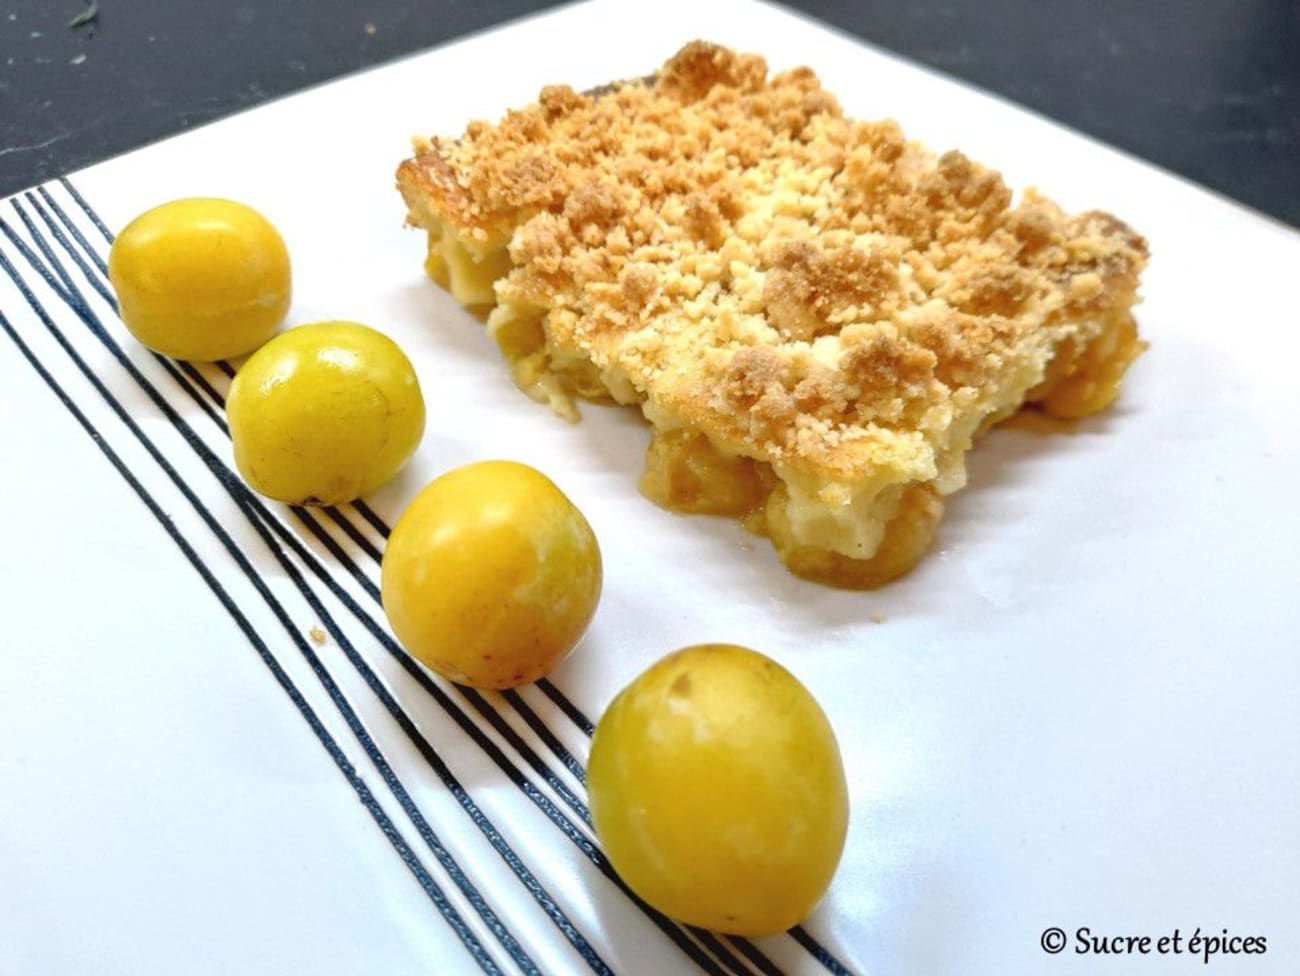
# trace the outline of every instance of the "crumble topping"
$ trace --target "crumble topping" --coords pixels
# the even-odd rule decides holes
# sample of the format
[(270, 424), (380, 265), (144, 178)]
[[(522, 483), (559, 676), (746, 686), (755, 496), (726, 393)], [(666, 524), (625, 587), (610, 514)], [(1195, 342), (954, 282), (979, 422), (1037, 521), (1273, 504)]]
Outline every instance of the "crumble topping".
[[(1123, 369), (1142, 350), (1128, 314), (1147, 255), (1145, 241), (1119, 220), (1100, 211), (1071, 216), (1031, 189), (1017, 204), (998, 174), (954, 151), (937, 156), (904, 138), (896, 122), (848, 119), (808, 67), (769, 76), (764, 59), (699, 41), (687, 45), (652, 77), (580, 94), (565, 86), (546, 87), (535, 104), (509, 112), (499, 124), (472, 122), (460, 140), (429, 139), (397, 171), (412, 223), (453, 239), (478, 262), (510, 258), (494, 290), (502, 321), (538, 320), (552, 361), (588, 361), (617, 400), (638, 402), (659, 428), (698, 430), (719, 451), (768, 463), (795, 496), (812, 483), (822, 503), (837, 505), (894, 486), (893, 511), (903, 486), (930, 482), (943, 494), (964, 481), (962, 458), (976, 432), (1033, 399), (1060, 413), (1090, 412), (1108, 404)], [(871, 543), (839, 551), (869, 557)]]

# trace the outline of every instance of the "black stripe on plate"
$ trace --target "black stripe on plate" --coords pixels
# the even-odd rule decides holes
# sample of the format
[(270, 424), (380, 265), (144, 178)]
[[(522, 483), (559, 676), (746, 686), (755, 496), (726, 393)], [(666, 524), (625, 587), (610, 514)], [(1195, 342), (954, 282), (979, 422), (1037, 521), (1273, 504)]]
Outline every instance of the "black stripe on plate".
[(536, 685), (570, 720), (577, 727), (588, 737), (594, 735), (595, 726), (590, 719), (547, 678), (537, 680)]
[(370, 540), (365, 537), (349, 519), (336, 507), (331, 507), (324, 510), (327, 516), (339, 526), (353, 543), (373, 560), (379, 563), (382, 559), (382, 555)]
[[(158, 449), (88, 366), (67, 339), (6, 257), (0, 252), (0, 267), (8, 274), (47, 329), (105, 401), (182, 493), (221, 543), (270, 608), (320, 681), (368, 756), (443, 868), (479, 914), (484, 923), (524, 972), (540, 976), (540, 972), (522, 947), (492, 910), (425, 820), (337, 684), (303, 637), (301, 628), (297, 626), (243, 553)], [(48, 275), (48, 269), (41, 268), (36, 257), (1, 219), (0, 228), (39, 274)]]
[(804, 929), (800, 924), (789, 930), (789, 934), (826, 969), (835, 976), (853, 976), (852, 972)]
[(530, 728), (573, 776), (585, 787), (586, 783), (585, 767), (560, 741), (540, 717), (523, 699), (517, 690), (511, 689), (501, 692), (503, 698), (511, 704)]
[[(220, 401), (220, 396), (198, 369), (193, 364), (182, 361), (176, 361), (176, 365), (188, 376), (193, 383), (201, 389), (207, 391), (214, 401)], [(224, 418), (209, 404), (205, 402), (199, 402), (200, 407), (223, 433), (229, 434), (228, 426)], [(117, 311), (116, 301), (111, 306)]]
[(385, 539), (389, 537), (390, 529), (380, 517), (370, 507), (364, 500), (358, 500), (352, 504), (356, 511)]

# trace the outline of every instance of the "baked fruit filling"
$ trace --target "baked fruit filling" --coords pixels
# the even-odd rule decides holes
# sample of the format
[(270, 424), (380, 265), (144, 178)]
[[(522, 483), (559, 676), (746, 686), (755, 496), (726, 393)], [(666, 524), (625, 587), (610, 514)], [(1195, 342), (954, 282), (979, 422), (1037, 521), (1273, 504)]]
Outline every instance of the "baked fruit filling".
[(769, 77), (763, 59), (694, 41), (651, 77), (585, 94), (557, 86), (495, 125), (475, 121), (460, 139), (424, 141), (397, 172), (410, 223), (429, 233), (427, 273), (465, 306), (483, 315), (521, 390), (576, 420), (575, 398), (638, 405), (654, 428), (640, 487), (649, 498), (675, 511), (732, 515), (768, 538), (793, 573), (833, 585), (872, 588), (909, 571), (931, 545), (946, 495), (965, 485), (964, 457), (978, 434), (1029, 404), (1053, 416), (1074, 418), (1103, 409), (1114, 399), (1127, 366), (1144, 348), (1130, 312), (1147, 254), (1143, 238), (1101, 211), (1072, 215), (1030, 190), (1016, 202), (997, 174), (954, 151), (938, 156), (904, 139), (896, 123), (849, 120), (806, 67)]

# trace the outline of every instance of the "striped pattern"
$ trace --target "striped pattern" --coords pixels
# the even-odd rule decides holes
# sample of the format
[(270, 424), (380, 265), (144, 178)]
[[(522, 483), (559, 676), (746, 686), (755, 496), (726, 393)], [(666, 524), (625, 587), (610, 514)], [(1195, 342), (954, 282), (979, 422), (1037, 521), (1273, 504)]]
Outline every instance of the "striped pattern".
[[(602, 975), (613, 971), (597, 947), (607, 942), (599, 931), (582, 931), (541, 878), (453, 772), (438, 748), (394, 694), (359, 644), (373, 641), (428, 699), (577, 852), (639, 909), (645, 920), (680, 950), (681, 967), (713, 974), (777, 974), (783, 971), (756, 944), (676, 924), (639, 900), (620, 881), (596, 842), (586, 801), (583, 762), (563, 741), (573, 731), (585, 743), (593, 723), (552, 681), (493, 697), (429, 675), (392, 639), (381, 613), (377, 575), (388, 524), (365, 503), (321, 511), (271, 505), (248, 490), (207, 438), (225, 439), (224, 392), (234, 371), (226, 363), (198, 366), (155, 357), (159, 381), (153, 380), (122, 344), (104, 258), (112, 234), (73, 185), (62, 180), (10, 200), (0, 215), (0, 269), (14, 284), (27, 306), (0, 311), (0, 325), (11, 343), (139, 497), (208, 586), (278, 682), (473, 962), (485, 973), (542, 971), (512, 931), (505, 907), (491, 905), (468, 872), (469, 859), (450, 849), (397, 773), (334, 668), (350, 668), (413, 748), (519, 884), (589, 970)], [(277, 594), (237, 533), (222, 525), (176, 464), (131, 415), (110, 386), (88, 366), (86, 349), (106, 352), (134, 387), (156, 407), (185, 445), (246, 521), (311, 617)], [(27, 336), (43, 330), (147, 454), (157, 471), (134, 472), (40, 357)], [(160, 474), (181, 494), (231, 559), (228, 567), (210, 565), (167, 515), (147, 485)], [(288, 650), (302, 657), (369, 764), (358, 770), (276, 656)], [(235, 571), (252, 586), (285, 634), (259, 633), (222, 580)], [(826, 945), (800, 926), (788, 934), (813, 970), (845, 975), (850, 971)], [(343, 655), (328, 665), (303, 635), (317, 621)], [(199, 430), (184, 418), (186, 403), (197, 406)], [(381, 780), (388, 799), (381, 800), (368, 783)], [(456, 889), (459, 910), (447, 892)], [(41, 301), (40, 289), (57, 297)], [(326, 604), (342, 607), (336, 617)]]

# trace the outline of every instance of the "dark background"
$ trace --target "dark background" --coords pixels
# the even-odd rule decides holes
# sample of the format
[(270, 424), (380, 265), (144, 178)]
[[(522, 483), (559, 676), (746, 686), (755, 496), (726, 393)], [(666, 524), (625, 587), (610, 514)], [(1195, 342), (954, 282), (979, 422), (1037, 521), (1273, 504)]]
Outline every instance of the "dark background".
[[(796, 0), (787, 4), (872, 42), (977, 84), (1300, 227), (1300, 0)], [(187, 128), (239, 111), (271, 98), (556, 4), (522, 0), (99, 0), (97, 17), (74, 27), (70, 21), (89, 7), (88, 0), (0, 0), (0, 196)]]

